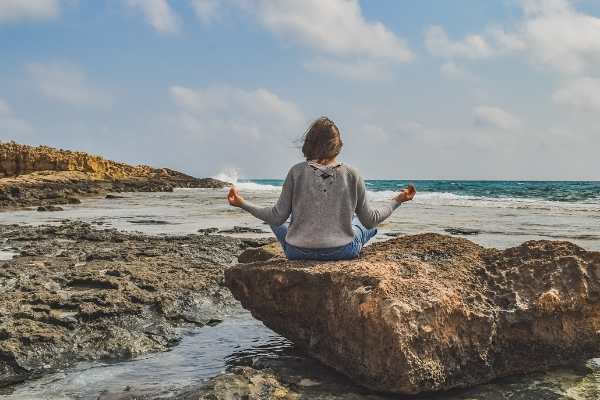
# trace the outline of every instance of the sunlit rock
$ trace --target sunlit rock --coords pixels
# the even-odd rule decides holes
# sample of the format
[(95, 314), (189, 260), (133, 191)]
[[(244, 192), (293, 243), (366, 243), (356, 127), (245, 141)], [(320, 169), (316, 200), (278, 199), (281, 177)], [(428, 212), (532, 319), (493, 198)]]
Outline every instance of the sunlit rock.
[(569, 242), (533, 241), (502, 251), (484, 248), (465, 239), (435, 234), (423, 234), (395, 239), (367, 246), (359, 259), (342, 262), (294, 262), (278, 259), (233, 266), (225, 272), (226, 284), (241, 303), (270, 328), (301, 346), (307, 353), (348, 376), (357, 383), (375, 390), (410, 394), (471, 386), (499, 377), (569, 364), (598, 356), (600, 340), (600, 253), (587, 251)]

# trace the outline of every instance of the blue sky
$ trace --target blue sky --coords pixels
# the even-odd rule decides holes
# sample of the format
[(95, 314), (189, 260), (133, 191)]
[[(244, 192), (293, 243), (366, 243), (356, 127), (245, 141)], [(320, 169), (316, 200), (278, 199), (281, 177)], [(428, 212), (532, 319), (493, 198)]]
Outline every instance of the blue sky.
[(393, 1), (305, 0), (0, 0), (0, 140), (83, 151), (122, 162), (172, 168), (199, 177), (211, 177), (233, 166), (246, 178), (283, 178), (291, 165), (303, 159), (294, 144), (312, 120), (324, 115), (336, 121), (345, 144), (339, 159), (358, 168), (366, 179), (401, 179), (600, 180), (600, 1), (534, 0), (479, 1), (471, 0), (397, 0)]

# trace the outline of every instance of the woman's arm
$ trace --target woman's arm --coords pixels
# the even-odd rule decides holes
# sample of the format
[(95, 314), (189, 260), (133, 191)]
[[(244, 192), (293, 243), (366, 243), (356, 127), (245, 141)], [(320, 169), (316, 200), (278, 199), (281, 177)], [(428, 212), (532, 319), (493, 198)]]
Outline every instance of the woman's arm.
[(366, 190), (364, 182), (360, 176), (357, 183), (357, 201), (356, 214), (362, 224), (368, 229), (373, 228), (390, 216), (395, 209), (403, 202), (411, 200), (414, 196), (416, 192), (414, 185), (410, 185), (399, 194), (378, 208), (373, 208), (369, 203), (366, 196)]
[(228, 200), (230, 205), (241, 208), (249, 212), (254, 216), (272, 225), (278, 226), (283, 224), (291, 214), (292, 204), (293, 184), (291, 174), (288, 174), (282, 188), (281, 194), (277, 202), (272, 206), (262, 207), (245, 200), (238, 194), (237, 190), (233, 187), (229, 190)]

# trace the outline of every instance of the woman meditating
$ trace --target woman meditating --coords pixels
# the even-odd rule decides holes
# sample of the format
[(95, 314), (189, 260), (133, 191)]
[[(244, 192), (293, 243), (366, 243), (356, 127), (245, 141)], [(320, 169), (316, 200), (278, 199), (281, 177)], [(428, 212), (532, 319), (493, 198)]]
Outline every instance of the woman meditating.
[(281, 194), (275, 205), (266, 207), (258, 206), (242, 198), (234, 187), (229, 190), (228, 200), (230, 205), (241, 208), (269, 224), (289, 260), (303, 259), (328, 261), (352, 259), (357, 257), (362, 248), (377, 232), (376, 226), (387, 218), (400, 204), (413, 198), (416, 192), (414, 185), (410, 185), (396, 196), (378, 208), (371, 207), (367, 200), (364, 182), (357, 169), (335, 159), (340, 154), (342, 143), (338, 129), (333, 122), (326, 117), (322, 117), (313, 122), (302, 138), (302, 151), (307, 160), (292, 166), (284, 182)]

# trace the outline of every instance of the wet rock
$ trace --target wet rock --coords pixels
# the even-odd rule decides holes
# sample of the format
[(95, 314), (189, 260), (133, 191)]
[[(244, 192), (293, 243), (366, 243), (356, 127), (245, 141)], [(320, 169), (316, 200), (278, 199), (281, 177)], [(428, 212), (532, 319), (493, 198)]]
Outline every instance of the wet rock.
[(404, 233), (400, 232), (388, 232), (383, 234), (386, 236), (393, 237), (398, 237), (404, 235)]
[(0, 387), (86, 360), (117, 359), (165, 349), (176, 344), (180, 339), (174, 328), (183, 324), (206, 325), (223, 319), (236, 302), (223, 284), (223, 269), (236, 262), (238, 255), (249, 246), (241, 239), (217, 235), (153, 236), (107, 229), (101, 230), (87, 223), (67, 221), (55, 226), (36, 226), (0, 225), (0, 240), (20, 255), (0, 263)]
[(42, 212), (47, 211), (51, 211), (49, 212), (56, 211), (63, 211), (63, 208), (49, 205), (50, 206), (39, 206), (36, 210)]
[(214, 227), (210, 227), (212, 228), (199, 229), (197, 232), (201, 234), (205, 234), (206, 235), (218, 232), (219, 229)]
[(160, 220), (129, 220), (128, 222), (130, 223), (146, 225), (164, 225), (171, 224), (171, 222)]
[(226, 284), (238, 300), (267, 326), (297, 344), (310, 355), (348, 376), (356, 382), (374, 390), (410, 394), (476, 385), (495, 378), (572, 364), (597, 356), (600, 326), (600, 253), (587, 251), (569, 242), (531, 241), (503, 251), (483, 248), (465, 239), (433, 234), (422, 234), (368, 245), (359, 259), (341, 262), (272, 261), (235, 265), (225, 272)]
[(291, 385), (280, 381), (274, 374), (243, 366), (233, 368), (230, 372), (220, 375), (211, 382), (211, 389), (201, 391), (205, 393), (191, 393), (187, 395), (178, 396), (179, 399), (185, 398), (202, 400), (241, 399), (269, 399), (298, 400), (300, 395), (296, 389)]
[[(566, 368), (554, 368), (548, 371), (497, 379), (492, 382), (465, 389), (442, 392), (417, 394), (412, 396), (383, 394), (355, 384), (345, 377), (299, 351), (292, 349), (283, 354), (249, 354), (248, 360), (241, 360), (231, 363), (226, 372), (211, 379), (199, 388), (188, 388), (172, 398), (181, 400), (245, 398), (232, 396), (233, 388), (240, 394), (250, 393), (247, 398), (276, 398), (275, 393), (301, 400), (315, 399), (324, 400), (455, 400), (463, 399), (482, 400), (511, 400), (515, 399), (538, 400), (559, 399), (563, 400), (578, 399), (596, 399), (598, 395), (598, 387), (595, 376), (596, 367), (588, 368), (584, 364)], [(260, 384), (267, 381), (268, 385)], [(274, 391), (281, 388), (280, 392)]]
[(237, 226), (234, 226), (232, 229), (222, 230), (219, 231), (219, 233), (233, 234), (244, 233), (265, 233), (267, 232), (261, 229)]
[(444, 231), (454, 235), (476, 235), (480, 233), (480, 230), (476, 229), (460, 228), (446, 228), (448, 229), (444, 229)]

